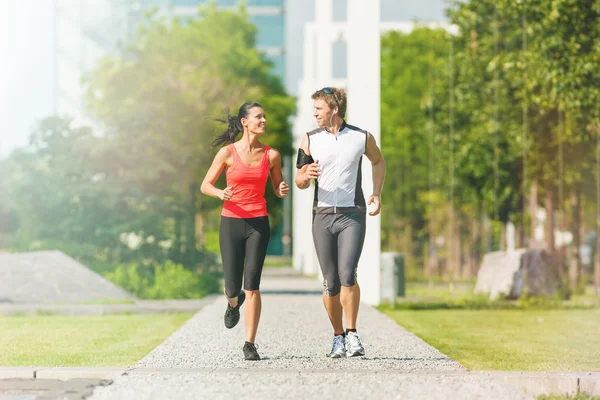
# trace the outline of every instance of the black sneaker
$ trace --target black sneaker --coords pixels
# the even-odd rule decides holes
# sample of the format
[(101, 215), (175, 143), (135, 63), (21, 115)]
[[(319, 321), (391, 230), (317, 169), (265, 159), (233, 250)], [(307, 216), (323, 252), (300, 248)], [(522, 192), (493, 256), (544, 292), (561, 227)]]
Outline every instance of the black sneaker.
[(240, 317), (240, 308), (244, 302), (246, 296), (243, 290), (238, 297), (238, 305), (235, 307), (231, 307), (229, 303), (227, 303), (227, 308), (224, 317), (224, 321), (226, 328), (230, 329), (236, 326), (239, 321)]
[(243, 348), (244, 356), (245, 356), (245, 360), (257, 361), (261, 359), (258, 353), (257, 352), (257, 346), (253, 343), (248, 342), (246, 341)]

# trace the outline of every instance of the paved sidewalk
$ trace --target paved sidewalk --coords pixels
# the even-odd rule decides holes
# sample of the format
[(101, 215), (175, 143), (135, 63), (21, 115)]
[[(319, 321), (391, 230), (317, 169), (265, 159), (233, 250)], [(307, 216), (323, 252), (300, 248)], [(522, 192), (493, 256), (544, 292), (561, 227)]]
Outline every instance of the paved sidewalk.
[(201, 299), (179, 300), (137, 300), (131, 303), (113, 304), (64, 304), (42, 303), (0, 303), (0, 315), (34, 315), (38, 314), (51, 315), (70, 315), (74, 316), (89, 315), (132, 314), (184, 313), (195, 313), (205, 305), (211, 303), (219, 296), (212, 295)]

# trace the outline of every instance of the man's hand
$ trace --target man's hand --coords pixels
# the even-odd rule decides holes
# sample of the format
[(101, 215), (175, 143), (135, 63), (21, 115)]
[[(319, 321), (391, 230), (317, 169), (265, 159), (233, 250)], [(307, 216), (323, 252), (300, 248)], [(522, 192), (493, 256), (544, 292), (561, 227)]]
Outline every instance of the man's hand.
[(369, 205), (374, 204), (375, 206), (373, 210), (369, 212), (369, 215), (374, 216), (378, 215), (380, 213), (381, 207), (380, 198), (379, 196), (371, 195), (367, 203)]
[(233, 196), (233, 192), (231, 189), (231, 187), (227, 187), (220, 193), (219, 198), (224, 201), (231, 200), (231, 199)]
[(313, 163), (308, 165), (308, 167), (305, 173), (305, 177), (310, 180), (311, 179), (317, 179), (320, 175), (320, 170), (319, 161), (317, 160)]
[(282, 181), (279, 186), (278, 189), (278, 194), (277, 192), (278, 197), (286, 197), (289, 193), (289, 187), (286, 183), (285, 181)]

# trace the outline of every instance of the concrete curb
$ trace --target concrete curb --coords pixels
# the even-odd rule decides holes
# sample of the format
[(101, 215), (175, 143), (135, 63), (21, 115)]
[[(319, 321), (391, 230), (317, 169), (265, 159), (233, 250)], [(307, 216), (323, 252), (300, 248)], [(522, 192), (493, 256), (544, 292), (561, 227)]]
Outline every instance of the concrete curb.
[(596, 372), (570, 372), (566, 373), (558, 372), (523, 372), (501, 371), (474, 371), (470, 374), (480, 374), (505, 383), (517, 389), (524, 390), (529, 394), (536, 396), (545, 394), (562, 393), (573, 395), (580, 393), (584, 393), (596, 396), (600, 396), (600, 373)]
[(134, 303), (118, 304), (48, 304), (26, 303), (0, 303), (0, 315), (67, 315), (71, 316), (92, 315), (138, 314), (182, 313), (197, 313), (202, 307), (215, 301), (221, 295), (209, 295), (200, 299), (186, 300), (166, 300), (162, 301), (154, 300), (139, 300)]
[(365, 375), (370, 374), (414, 376), (418, 375), (451, 376), (479, 376), (483, 379), (490, 379), (504, 383), (533, 396), (545, 394), (570, 394), (585, 393), (596, 396), (600, 396), (600, 372), (526, 372), (504, 371), (429, 371), (414, 373), (409, 373), (405, 371), (385, 370), (367, 370), (345, 371), (324, 369), (316, 370), (276, 369), (208, 368), (90, 368), (68, 367), (0, 367), (0, 379), (32, 379), (51, 380), (92, 379), (113, 380), (123, 375), (204, 375), (213, 374), (224, 375), (234, 373), (260, 374), (271, 373), (318, 375), (323, 374)]

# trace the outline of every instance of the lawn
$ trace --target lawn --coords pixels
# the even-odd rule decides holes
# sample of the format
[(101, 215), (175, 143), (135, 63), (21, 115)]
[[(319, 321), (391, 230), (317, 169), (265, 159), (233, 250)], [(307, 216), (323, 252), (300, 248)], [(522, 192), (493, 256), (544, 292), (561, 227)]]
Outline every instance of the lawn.
[(383, 306), (381, 310), (401, 325), (444, 353), (472, 370), (556, 371), (600, 371), (600, 309), (564, 310), (394, 310)]
[(121, 367), (131, 365), (145, 356), (190, 318), (192, 314), (156, 314), (150, 315), (65, 316), (51, 315), (21, 316), (0, 316), (0, 366), (75, 366), (98, 367)]

